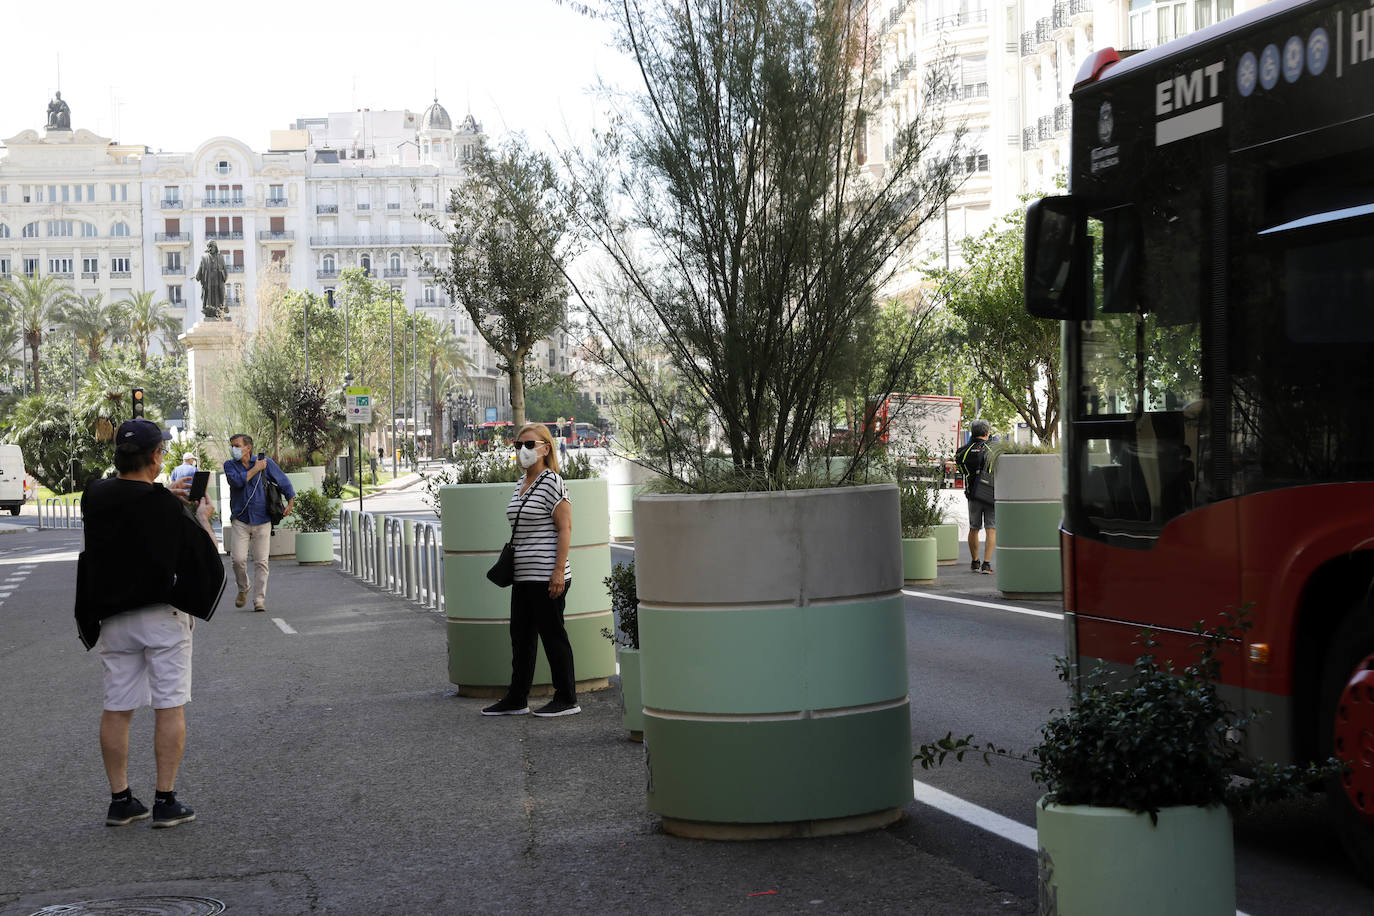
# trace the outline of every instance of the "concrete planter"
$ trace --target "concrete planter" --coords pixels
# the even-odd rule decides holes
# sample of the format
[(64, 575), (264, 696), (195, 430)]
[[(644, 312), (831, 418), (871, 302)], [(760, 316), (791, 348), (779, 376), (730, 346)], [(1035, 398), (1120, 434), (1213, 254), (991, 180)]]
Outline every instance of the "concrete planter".
[(318, 488), (311, 474), (306, 470), (291, 472), (285, 474), (297, 494), (307, 489)]
[[(501, 696), (510, 682), (511, 666), (509, 627), (511, 591), (493, 586), (484, 576), (511, 535), (505, 512), (515, 483), (454, 485), (441, 490), (444, 578), (447, 623), (449, 676), (461, 696)], [(611, 571), (606, 481), (598, 479), (565, 481), (574, 507), (570, 560), (573, 579), (566, 598), (565, 624), (573, 649), (579, 691), (607, 688), (616, 661), (612, 644), (601, 635), (601, 629), (614, 627), (609, 595), (603, 581)], [(531, 696), (552, 693), (550, 672), (540, 645)]]
[(645, 491), (646, 486), (656, 475), (651, 471), (626, 459), (616, 459), (611, 464), (606, 475), (610, 518), (610, 536), (613, 541), (628, 541), (634, 539), (633, 510), (633, 497)]
[(936, 540), (936, 553), (937, 565), (942, 566), (957, 565), (959, 557), (959, 528), (957, 524), (950, 523), (935, 526), (933, 533)]
[(699, 495), (641, 495), (634, 500), (645, 743), (648, 747), (649, 809), (662, 817), (665, 830), (678, 835), (730, 839), (824, 835), (876, 828), (896, 821), (912, 797), (910, 725), (897, 487), (886, 484), (821, 490)]
[(904, 584), (933, 584), (937, 574), (937, 537), (932, 536), (923, 538), (903, 538), (901, 542), (903, 574)]
[(278, 527), (273, 530), (270, 538), (269, 559), (291, 559), (295, 557), (296, 549), (296, 540), (298, 533), (295, 528)]
[(300, 470), (310, 476), (311, 483), (309, 488), (321, 489), (326, 472), (325, 466), (305, 466)]
[(624, 647), (617, 647), (616, 652), (619, 665), (623, 706), (622, 723), (629, 733), (629, 740), (642, 743), (644, 723), (641, 682), (641, 650)]
[(995, 464), (997, 535), (995, 568), (998, 588), (1009, 597), (1021, 595), (1042, 596), (1062, 592), (1058, 529), (1062, 513), (1061, 457), (1057, 454), (1003, 454)]
[(1156, 826), (1148, 814), (1137, 814), (1121, 808), (1045, 805), (1037, 806), (1040, 911), (1041, 915), (1112, 914), (1116, 916), (1152, 916), (1163, 913), (1187, 913), (1199, 916), (1234, 916), (1236, 909), (1232, 822), (1225, 806), (1161, 808)]
[(295, 532), (295, 555), (299, 565), (331, 565), (333, 561), (333, 532)]

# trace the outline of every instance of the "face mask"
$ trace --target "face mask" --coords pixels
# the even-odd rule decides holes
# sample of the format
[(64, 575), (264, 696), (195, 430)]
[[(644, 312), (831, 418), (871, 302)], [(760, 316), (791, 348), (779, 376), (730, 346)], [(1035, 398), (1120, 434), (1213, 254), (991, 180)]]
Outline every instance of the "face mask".
[(541, 459), (540, 450), (537, 446), (535, 449), (520, 448), (518, 454), (518, 458), (522, 468), (528, 469), (537, 463)]
[(237, 446), (231, 446), (231, 456), (233, 460), (241, 460), (242, 454), (242, 449)]

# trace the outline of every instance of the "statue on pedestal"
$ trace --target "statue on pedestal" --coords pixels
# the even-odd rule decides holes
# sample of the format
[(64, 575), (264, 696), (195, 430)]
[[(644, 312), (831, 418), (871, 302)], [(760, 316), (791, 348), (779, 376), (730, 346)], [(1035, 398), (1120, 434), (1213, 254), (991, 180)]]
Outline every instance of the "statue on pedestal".
[(223, 257), (219, 254), (215, 241), (208, 241), (207, 249), (200, 262), (195, 278), (201, 287), (202, 311), (205, 317), (210, 320), (225, 320), (229, 317), (225, 301), (225, 287), (227, 272)]
[(48, 105), (47, 110), (48, 116), (47, 129), (70, 130), (71, 126), (69, 105), (61, 97), (60, 91), (55, 93), (55, 97)]

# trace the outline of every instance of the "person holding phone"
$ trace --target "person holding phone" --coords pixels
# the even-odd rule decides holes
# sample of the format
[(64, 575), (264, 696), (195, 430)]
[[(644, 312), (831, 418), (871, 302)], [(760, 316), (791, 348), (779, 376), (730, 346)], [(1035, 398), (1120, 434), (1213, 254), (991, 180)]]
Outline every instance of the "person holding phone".
[(286, 475), (275, 462), (263, 453), (253, 455), (253, 438), (246, 434), (235, 434), (231, 439), (231, 458), (224, 463), (223, 469), (230, 488), (232, 542), (230, 551), (237, 588), (235, 607), (244, 607), (251, 589), (246, 561), (251, 553), (255, 573), (252, 584), (255, 612), (264, 612), (269, 572), (271, 521), (268, 511), (263, 475), (270, 475), (287, 499), (285, 515), (290, 515), (294, 501), (294, 489)]
[[(77, 563), (75, 614), (80, 640), (87, 649), (97, 648), (103, 668), (104, 703), (100, 726), (100, 745), (111, 794), (105, 825), (122, 826), (152, 817), (152, 828), (172, 827), (194, 820), (196, 812), (176, 799), (175, 784), (186, 737), (184, 706), (190, 700), (193, 617), (209, 621), (224, 589), (225, 575), (210, 521), (214, 509), (208, 498), (189, 505), (182, 495), (192, 482), (180, 480), (167, 489), (155, 482), (161, 471), (166, 433), (147, 419), (131, 419), (117, 429), (114, 459), (117, 476), (91, 482), (82, 496), (84, 546)], [(134, 709), (153, 706), (156, 791), (152, 811), (133, 795), (127, 777), (129, 734)]]

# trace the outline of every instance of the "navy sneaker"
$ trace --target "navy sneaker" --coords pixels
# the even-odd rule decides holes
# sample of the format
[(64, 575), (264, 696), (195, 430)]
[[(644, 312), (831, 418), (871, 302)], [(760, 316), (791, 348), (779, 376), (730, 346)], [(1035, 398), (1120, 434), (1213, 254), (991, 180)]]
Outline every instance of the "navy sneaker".
[(112, 801), (108, 809), (105, 824), (109, 826), (122, 826), (127, 825), (135, 821), (145, 819), (151, 816), (149, 809), (136, 798), (131, 796), (128, 800)]
[(165, 802), (155, 802), (152, 814), (153, 819), (151, 825), (154, 829), (172, 827), (195, 820), (196, 816), (192, 809), (173, 798), (172, 800)]
[(515, 701), (508, 698), (504, 698), (499, 701), (481, 710), (483, 716), (528, 715), (530, 711), (526, 701)]
[(990, 562), (985, 561), (981, 565), (981, 573), (987, 575), (993, 574), (993, 568)]
[(581, 711), (580, 707), (575, 701), (571, 702), (558, 699), (554, 699), (532, 713), (537, 717), (558, 717), (579, 714)]
[(978, 573), (981, 567), (980, 562), (976, 559), (974, 559), (971, 564), (971, 572)]

